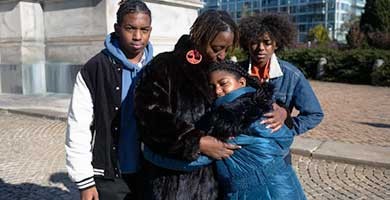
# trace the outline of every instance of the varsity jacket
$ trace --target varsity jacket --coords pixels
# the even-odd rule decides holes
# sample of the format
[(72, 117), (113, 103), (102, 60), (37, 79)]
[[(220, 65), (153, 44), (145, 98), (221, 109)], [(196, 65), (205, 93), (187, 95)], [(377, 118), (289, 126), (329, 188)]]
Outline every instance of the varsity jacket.
[[(66, 166), (70, 177), (76, 184), (79, 189), (86, 189), (95, 185), (93, 176), (102, 176), (106, 178), (117, 178), (121, 177), (121, 172), (118, 153), (121, 128), (121, 122), (123, 105), (122, 100), (122, 84), (124, 67), (120, 60), (111, 54), (107, 48), (99, 53), (88, 61), (81, 69), (77, 75), (72, 98), (70, 103), (68, 115), (66, 143), (65, 147), (66, 153)], [(150, 43), (146, 48), (150, 48), (152, 54), (152, 48)]]

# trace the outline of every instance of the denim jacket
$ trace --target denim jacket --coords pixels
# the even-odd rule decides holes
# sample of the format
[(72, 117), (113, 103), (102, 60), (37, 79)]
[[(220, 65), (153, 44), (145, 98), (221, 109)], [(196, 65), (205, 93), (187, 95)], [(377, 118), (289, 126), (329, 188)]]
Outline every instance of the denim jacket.
[[(273, 56), (275, 60), (278, 64), (282, 73), (278, 76), (272, 77), (268, 80), (270, 84), (274, 86), (274, 96), (275, 100), (279, 102), (284, 104), (288, 109), (291, 113), (293, 108), (299, 111), (299, 115), (292, 117), (293, 121), (293, 131), (295, 135), (302, 134), (318, 125), (324, 117), (324, 114), (322, 110), (319, 102), (308, 81), (299, 69), (290, 63), (276, 58), (276, 56)], [(239, 64), (246, 69), (250, 68), (249, 60), (244, 61)]]

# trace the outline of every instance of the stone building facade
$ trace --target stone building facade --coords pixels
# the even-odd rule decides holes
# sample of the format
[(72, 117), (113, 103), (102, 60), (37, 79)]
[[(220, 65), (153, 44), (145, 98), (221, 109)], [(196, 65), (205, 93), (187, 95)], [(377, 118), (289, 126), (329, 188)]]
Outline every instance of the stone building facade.
[[(116, 14), (119, 0), (0, 0), (0, 93), (40, 94), (53, 93), (71, 93), (75, 76), (80, 67), (91, 57), (97, 53), (104, 47), (103, 43), (105, 36), (114, 30), (113, 26), (116, 21)], [(199, 9), (203, 7), (203, 3), (199, 0), (144, 0), (152, 12), (152, 28), (151, 40), (155, 49), (155, 54), (165, 51), (171, 50), (181, 34), (188, 33), (191, 25), (197, 16)]]

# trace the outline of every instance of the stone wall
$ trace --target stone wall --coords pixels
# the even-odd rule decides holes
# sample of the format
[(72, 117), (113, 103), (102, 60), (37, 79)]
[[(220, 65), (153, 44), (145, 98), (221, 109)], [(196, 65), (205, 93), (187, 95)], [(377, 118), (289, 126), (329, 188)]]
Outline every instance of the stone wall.
[[(0, 93), (44, 94), (48, 92), (71, 93), (75, 75), (80, 67), (91, 57), (102, 49), (105, 36), (114, 30), (113, 26), (116, 21), (116, 12), (118, 8), (118, 0), (44, 0), (36, 1), (0, 0)], [(188, 33), (190, 27), (198, 14), (198, 9), (203, 6), (200, 0), (144, 0), (152, 12), (152, 28), (151, 41), (154, 45), (155, 55), (161, 52), (171, 50), (179, 37), (184, 33)]]
[(46, 85), (44, 73), (45, 65), (45, 48), (44, 25), (43, 10), (40, 4), (27, 1), (0, 1), (0, 86), (0, 93), (21, 93), (25, 94), (46, 93)]

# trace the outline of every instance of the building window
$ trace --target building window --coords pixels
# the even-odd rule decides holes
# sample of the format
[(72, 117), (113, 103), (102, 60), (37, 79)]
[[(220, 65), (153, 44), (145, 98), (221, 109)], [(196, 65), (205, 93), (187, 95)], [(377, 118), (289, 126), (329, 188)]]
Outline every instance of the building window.
[(347, 14), (342, 14), (341, 19), (343, 21), (348, 21), (349, 19), (349, 15)]
[(297, 13), (298, 7), (297, 6), (294, 6), (290, 7), (290, 13)]
[(299, 33), (300, 32), (306, 32), (307, 30), (306, 29), (306, 25), (304, 24), (302, 24), (298, 26)]
[(288, 0), (280, 0), (280, 5), (288, 5)]
[(286, 12), (287, 14), (288, 10), (288, 7), (280, 7), (280, 12)]
[(349, 4), (341, 3), (341, 10), (348, 11), (350, 10), (350, 5)]

